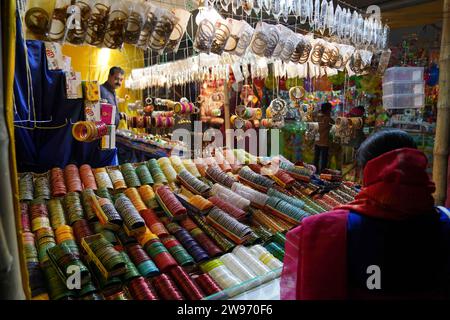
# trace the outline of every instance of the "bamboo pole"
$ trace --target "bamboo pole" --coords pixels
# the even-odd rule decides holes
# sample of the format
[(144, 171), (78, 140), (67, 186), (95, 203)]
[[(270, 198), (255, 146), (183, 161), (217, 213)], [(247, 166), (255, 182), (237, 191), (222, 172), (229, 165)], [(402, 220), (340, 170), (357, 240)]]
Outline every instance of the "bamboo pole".
[(450, 0), (444, 0), (443, 9), (443, 21), (442, 36), (440, 54), (440, 63), (439, 94), (435, 144), (434, 149), (433, 174), (433, 179), (436, 184), (436, 191), (434, 195), (436, 205), (445, 205), (447, 190), (447, 177), (448, 165), (450, 125), (450, 20), (449, 16), (450, 10)]

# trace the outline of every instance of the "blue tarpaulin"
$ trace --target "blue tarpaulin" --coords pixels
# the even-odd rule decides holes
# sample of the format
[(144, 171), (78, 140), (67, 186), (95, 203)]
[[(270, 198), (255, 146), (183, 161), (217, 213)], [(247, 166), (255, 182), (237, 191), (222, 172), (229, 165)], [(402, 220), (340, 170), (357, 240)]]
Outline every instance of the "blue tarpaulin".
[[(22, 36), (20, 19), (17, 18), (16, 59), (14, 88), (15, 110), (14, 118), (15, 124), (15, 142), (18, 168), (19, 172), (31, 171), (36, 172), (44, 172), (54, 167), (64, 167), (68, 164), (73, 163), (79, 166), (86, 163), (94, 167), (99, 167), (116, 164), (115, 161), (117, 150), (101, 150), (99, 141), (88, 143), (79, 142), (72, 137), (72, 123), (84, 120), (83, 103), (82, 99), (66, 99), (65, 78), (64, 72), (60, 70), (48, 70), (44, 43), (36, 40), (26, 40), (26, 48)], [(28, 63), (29, 68), (27, 72), (26, 54), (28, 54)], [(27, 79), (31, 79), (32, 86), (28, 85)], [(21, 122), (28, 119), (32, 121)]]

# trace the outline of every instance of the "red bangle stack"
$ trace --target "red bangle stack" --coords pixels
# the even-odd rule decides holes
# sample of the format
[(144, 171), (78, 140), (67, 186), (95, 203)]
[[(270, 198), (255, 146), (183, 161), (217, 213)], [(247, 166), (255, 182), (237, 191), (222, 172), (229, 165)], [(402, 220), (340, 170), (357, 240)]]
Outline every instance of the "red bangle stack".
[(201, 300), (205, 295), (203, 292), (195, 283), (182, 267), (178, 266), (168, 271), (181, 291), (187, 298), (189, 300)]
[(66, 195), (67, 191), (66, 186), (64, 180), (64, 174), (62, 169), (55, 167), (57, 168), (52, 168), (50, 172), (50, 176), (52, 197), (62, 197)]
[(79, 170), (81, 179), (84, 187), (84, 189), (88, 189), (97, 190), (97, 186), (94, 175), (92, 171), (92, 168), (87, 164), (85, 164), (81, 166)]

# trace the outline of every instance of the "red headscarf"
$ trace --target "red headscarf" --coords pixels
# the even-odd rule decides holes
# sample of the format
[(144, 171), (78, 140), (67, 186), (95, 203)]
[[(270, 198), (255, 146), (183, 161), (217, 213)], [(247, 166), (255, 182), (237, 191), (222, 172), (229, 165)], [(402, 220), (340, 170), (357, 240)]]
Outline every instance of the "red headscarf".
[(368, 162), (364, 171), (364, 187), (352, 203), (342, 206), (331, 212), (306, 218), (300, 226), (290, 231), (287, 235), (283, 272), (281, 282), (281, 298), (290, 300), (294, 299), (311, 300), (336, 299), (347, 299), (347, 219), (350, 211), (367, 216), (389, 220), (404, 220), (422, 214), (432, 213), (434, 204), (432, 194), (436, 188), (426, 172), (427, 158), (421, 151), (406, 148), (392, 151), (384, 154)]

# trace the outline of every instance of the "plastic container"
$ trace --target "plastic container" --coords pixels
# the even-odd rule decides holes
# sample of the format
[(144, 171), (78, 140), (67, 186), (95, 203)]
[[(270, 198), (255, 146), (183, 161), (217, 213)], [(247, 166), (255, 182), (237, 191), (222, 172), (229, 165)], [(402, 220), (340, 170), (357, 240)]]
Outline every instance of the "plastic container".
[(383, 79), (383, 84), (388, 83), (394, 81), (405, 81), (416, 82), (423, 81), (424, 73), (424, 67), (394, 67), (386, 70)]
[(383, 95), (385, 96), (401, 94), (424, 94), (425, 90), (425, 82), (423, 81), (418, 82), (402, 81), (394, 81), (396, 82), (383, 83)]
[(385, 109), (396, 109), (419, 108), (423, 108), (425, 104), (425, 94), (396, 94), (394, 95), (383, 96), (383, 105)]

